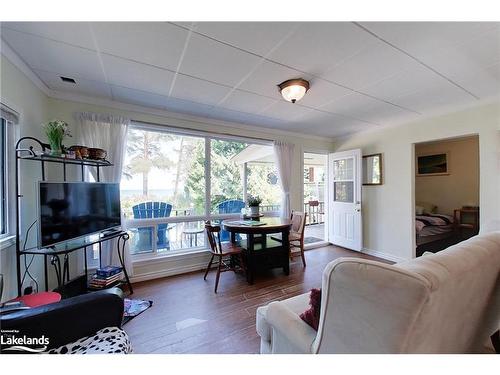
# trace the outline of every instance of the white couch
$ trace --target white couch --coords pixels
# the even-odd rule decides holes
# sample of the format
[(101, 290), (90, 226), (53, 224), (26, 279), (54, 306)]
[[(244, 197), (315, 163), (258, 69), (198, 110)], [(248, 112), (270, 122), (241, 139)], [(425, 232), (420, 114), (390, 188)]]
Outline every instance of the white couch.
[(499, 329), (500, 309), (500, 231), (474, 237), (438, 253), (393, 265), (356, 258), (341, 258), (328, 264), (323, 272), (321, 313), (318, 332), (300, 319), (299, 314), (309, 308), (309, 292), (283, 301), (273, 302), (257, 310), (257, 331), (261, 338), (261, 353), (481, 353), (484, 344), (493, 333)]

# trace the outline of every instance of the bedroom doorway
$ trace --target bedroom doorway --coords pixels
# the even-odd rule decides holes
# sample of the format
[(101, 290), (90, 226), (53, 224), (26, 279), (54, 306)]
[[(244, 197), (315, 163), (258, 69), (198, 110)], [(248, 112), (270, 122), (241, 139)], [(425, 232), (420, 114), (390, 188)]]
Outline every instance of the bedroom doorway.
[(415, 178), (414, 182), (415, 206), (416, 256), (420, 256), (426, 252), (437, 252), (477, 234), (479, 229), (479, 138), (476, 134), (457, 138), (436, 140), (415, 144)]

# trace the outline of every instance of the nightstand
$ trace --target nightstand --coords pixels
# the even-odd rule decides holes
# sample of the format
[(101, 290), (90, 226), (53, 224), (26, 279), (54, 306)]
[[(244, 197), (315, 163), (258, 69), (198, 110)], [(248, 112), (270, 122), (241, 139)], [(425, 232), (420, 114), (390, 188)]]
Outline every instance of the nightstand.
[(463, 207), (465, 208), (455, 209), (454, 212), (454, 222), (458, 231), (462, 237), (466, 236), (467, 238), (474, 235), (478, 234), (479, 230), (479, 207)]

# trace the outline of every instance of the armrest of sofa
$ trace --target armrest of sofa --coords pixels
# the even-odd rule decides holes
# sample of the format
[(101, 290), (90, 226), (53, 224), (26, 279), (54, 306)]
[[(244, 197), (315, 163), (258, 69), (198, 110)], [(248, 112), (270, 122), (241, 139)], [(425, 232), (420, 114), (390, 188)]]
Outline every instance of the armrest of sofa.
[(287, 347), (291, 347), (295, 349), (297, 353), (311, 353), (311, 348), (313, 343), (317, 336), (317, 332), (300, 318), (301, 317), (291, 310), (282, 302), (277, 301), (269, 304), (266, 316), (266, 319), (275, 332), (279, 335), (279, 337), (273, 336), (273, 349), (277, 349), (281, 353), (280, 347), (280, 342), (286, 341)]
[(43, 335), (49, 339), (48, 349), (53, 348), (78, 340), (83, 337), (92, 335), (102, 328), (109, 327), (121, 327), (123, 316), (124, 307), (122, 291), (118, 288), (110, 289), (84, 294), (55, 303), (0, 316), (0, 325), (3, 330), (16, 330), (20, 336), (39, 337)]

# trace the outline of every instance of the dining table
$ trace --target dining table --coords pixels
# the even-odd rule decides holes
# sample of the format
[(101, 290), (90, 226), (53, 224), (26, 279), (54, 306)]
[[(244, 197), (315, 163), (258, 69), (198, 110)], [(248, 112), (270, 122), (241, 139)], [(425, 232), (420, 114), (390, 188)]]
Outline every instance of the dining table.
[[(225, 219), (221, 224), (224, 230), (230, 233), (230, 238), (231, 242), (240, 246), (243, 250), (243, 255), (245, 263), (247, 283), (253, 284), (255, 273), (263, 269), (282, 268), (285, 274), (289, 276), (289, 234), (292, 223), (290, 219), (286, 219), (277, 217), (262, 217), (249, 220), (247, 219)], [(236, 234), (245, 235), (247, 239), (243, 239)], [(277, 236), (268, 236), (273, 234)]]

